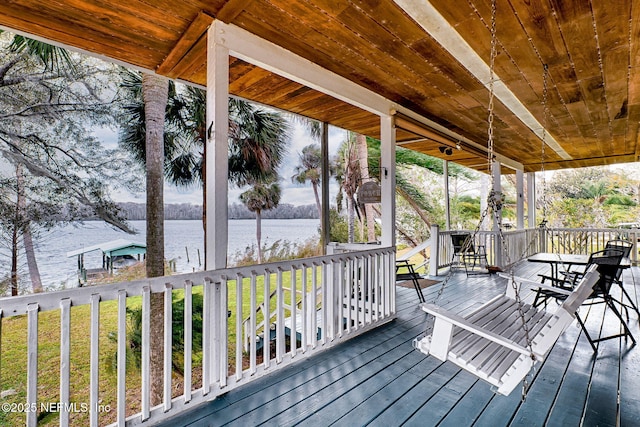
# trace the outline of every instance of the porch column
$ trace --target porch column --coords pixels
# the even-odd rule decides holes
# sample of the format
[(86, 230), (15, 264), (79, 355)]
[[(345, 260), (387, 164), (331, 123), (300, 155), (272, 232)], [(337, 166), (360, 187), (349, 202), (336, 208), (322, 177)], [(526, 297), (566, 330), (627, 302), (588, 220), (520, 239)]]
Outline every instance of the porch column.
[(395, 245), (395, 182), (395, 153), (396, 149), (395, 138), (395, 129), (392, 116), (388, 115), (380, 117), (381, 149), (380, 173), (381, 189), (381, 202), (382, 240), (381, 242), (383, 247), (390, 247)]
[[(494, 256), (495, 254), (494, 265), (503, 266), (502, 242), (497, 233), (500, 232), (502, 225), (502, 210), (498, 210), (492, 213), (493, 221), (493, 226), (492, 230), (494, 233)], [(493, 159), (491, 166), (491, 172), (492, 176), (494, 197), (499, 198), (502, 196), (501, 181), (501, 164), (497, 160)]]
[(449, 167), (448, 169), (449, 161), (444, 159), (443, 164), (444, 200), (445, 206), (445, 220), (446, 230), (450, 230), (451, 228), (450, 201), (449, 192)]
[(527, 182), (527, 210), (528, 224), (528, 228), (536, 228), (536, 193), (535, 172), (529, 172), (526, 174)]
[(329, 173), (329, 149), (328, 145), (329, 134), (328, 123), (324, 122), (322, 123), (321, 146), (321, 157), (322, 161), (321, 174), (321, 237), (321, 244), (324, 256), (327, 254), (327, 246), (330, 241), (330, 224), (329, 217), (330, 213), (329, 190), (329, 182), (330, 178)]
[(524, 229), (524, 173), (520, 170), (516, 170), (516, 191), (517, 199), (516, 214), (517, 220), (516, 229)]
[(206, 242), (205, 269), (218, 269), (225, 268), (227, 264), (228, 228), (228, 121), (229, 51), (218, 38), (222, 36), (218, 26), (219, 21), (215, 21), (208, 30), (206, 114), (207, 133), (206, 142), (206, 178), (205, 183), (207, 210), (206, 221)]
[[(489, 190), (488, 192), (489, 183), (488, 176), (483, 173), (480, 178), (480, 210), (481, 214), (488, 211), (487, 210), (488, 205), (487, 201)], [(482, 221), (479, 228), (482, 230), (489, 230), (488, 221), (489, 218), (486, 216), (482, 218)]]

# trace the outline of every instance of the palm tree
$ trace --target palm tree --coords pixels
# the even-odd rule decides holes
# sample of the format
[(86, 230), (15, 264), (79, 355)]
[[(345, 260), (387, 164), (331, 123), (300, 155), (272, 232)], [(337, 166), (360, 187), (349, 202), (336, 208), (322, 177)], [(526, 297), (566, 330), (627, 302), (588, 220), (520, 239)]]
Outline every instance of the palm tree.
[[(164, 178), (163, 174), (164, 154), (164, 128), (165, 110), (167, 103), (169, 84), (167, 78), (145, 73), (142, 78), (142, 93), (144, 101), (145, 121), (146, 194), (147, 200), (146, 241), (147, 246), (146, 259), (146, 271), (147, 277), (159, 277), (164, 275), (164, 203), (163, 198)], [(150, 359), (151, 405), (157, 405), (162, 401), (163, 393), (163, 385), (164, 315), (163, 293), (152, 293), (150, 307), (151, 320), (150, 325)]]
[(355, 199), (355, 195), (360, 181), (360, 171), (358, 154), (354, 139), (350, 132), (349, 136), (341, 145), (336, 156), (336, 179), (339, 185), (339, 191), (336, 198), (338, 211), (341, 211), (344, 198), (346, 197), (348, 226), (348, 243), (353, 243), (355, 239), (355, 218), (356, 214), (360, 216)]
[[(261, 179), (272, 174), (283, 158), (289, 135), (289, 126), (283, 115), (256, 107), (247, 101), (231, 98), (229, 102), (229, 177), (231, 182), (240, 187)], [(206, 92), (200, 89), (188, 86), (177, 86), (170, 81), (165, 123), (164, 146), (165, 154), (164, 171), (167, 181), (180, 187), (203, 186), (205, 181), (204, 175), (206, 154), (206, 125)], [(121, 131), (120, 144), (133, 153), (135, 157), (141, 164), (145, 164), (145, 115), (141, 95), (141, 78), (139, 73), (123, 70), (123, 87), (131, 97), (131, 102), (124, 108), (125, 124)], [(204, 212), (206, 216), (206, 194), (204, 194)]]
[(299, 165), (295, 167), (294, 171), (295, 173), (292, 177), (292, 182), (296, 182), (304, 185), (307, 181), (311, 183), (314, 193), (316, 205), (319, 217), (322, 215), (321, 206), (318, 188), (321, 180), (322, 169), (322, 162), (320, 146), (317, 144), (312, 144), (305, 146), (299, 154)]
[(240, 195), (240, 199), (248, 209), (256, 214), (256, 233), (258, 256), (258, 263), (262, 263), (263, 258), (261, 242), (261, 215), (262, 211), (273, 209), (279, 204), (281, 196), (281, 189), (276, 180), (272, 182), (256, 182), (251, 188)]

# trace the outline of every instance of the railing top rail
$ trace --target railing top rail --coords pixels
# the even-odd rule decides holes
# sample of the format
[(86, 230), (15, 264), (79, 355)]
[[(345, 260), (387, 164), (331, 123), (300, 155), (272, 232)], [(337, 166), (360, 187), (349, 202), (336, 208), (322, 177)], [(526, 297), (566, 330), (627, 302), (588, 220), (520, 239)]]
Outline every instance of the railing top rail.
[(240, 267), (190, 273), (109, 284), (69, 289), (51, 292), (0, 298), (0, 312), (2, 317), (8, 317), (26, 314), (28, 305), (34, 303), (38, 304), (39, 311), (55, 310), (60, 308), (60, 302), (64, 300), (71, 300), (73, 306), (90, 304), (93, 295), (99, 295), (101, 301), (117, 300), (119, 291), (125, 290), (128, 296), (135, 296), (142, 295), (144, 288), (148, 287), (152, 293), (165, 292), (165, 284), (171, 284), (174, 289), (182, 289), (187, 282), (198, 285), (206, 282), (213, 283), (234, 280), (239, 276), (248, 277), (281, 271), (287, 271), (293, 268), (305, 268), (375, 255), (395, 253), (395, 247), (377, 247), (370, 250), (358, 251), (322, 256)]
[(640, 232), (640, 228), (567, 228), (547, 227), (546, 229), (550, 231), (559, 231), (574, 232), (578, 231), (597, 232)]

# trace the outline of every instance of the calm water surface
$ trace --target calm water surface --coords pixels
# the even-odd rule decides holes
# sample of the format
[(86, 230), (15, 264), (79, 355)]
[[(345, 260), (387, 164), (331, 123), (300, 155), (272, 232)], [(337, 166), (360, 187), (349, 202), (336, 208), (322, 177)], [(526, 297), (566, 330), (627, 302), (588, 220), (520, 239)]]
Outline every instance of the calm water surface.
[[(75, 257), (66, 258), (67, 252), (95, 245), (117, 239), (125, 239), (144, 244), (146, 236), (145, 221), (131, 221), (130, 223), (139, 233), (132, 236), (115, 229), (101, 222), (89, 222), (79, 225), (66, 225), (57, 227), (50, 231), (43, 233), (37, 244), (36, 255), (43, 283), (47, 287), (73, 286), (76, 282), (77, 261)], [(165, 259), (176, 259), (177, 272), (189, 272), (202, 269), (204, 261), (204, 251), (202, 222), (198, 220), (176, 220), (165, 222)], [(315, 219), (267, 219), (262, 221), (262, 242), (273, 243), (278, 240), (287, 240), (291, 242), (300, 243), (312, 238), (318, 238), (319, 220)], [(246, 248), (256, 244), (255, 235), (255, 220), (229, 220), (229, 256), (233, 257), (238, 251), (243, 252)], [(87, 268), (96, 268), (101, 266), (101, 254), (99, 250), (85, 255), (85, 264)], [(27, 275), (26, 266), (21, 273)]]

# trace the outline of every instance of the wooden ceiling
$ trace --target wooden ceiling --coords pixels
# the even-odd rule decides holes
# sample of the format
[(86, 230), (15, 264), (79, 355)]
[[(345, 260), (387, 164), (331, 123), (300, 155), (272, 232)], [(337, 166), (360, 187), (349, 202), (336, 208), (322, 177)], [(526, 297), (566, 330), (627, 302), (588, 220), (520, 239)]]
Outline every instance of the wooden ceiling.
[[(491, 9), (489, 0), (450, 1), (370, 0), (64, 0), (53, 2), (34, 0), (0, 1), (0, 26), (66, 45), (202, 86), (206, 83), (206, 29), (215, 18), (247, 30), (391, 100), (476, 144), (486, 147), (489, 90), (465, 63), (475, 55), (488, 65), (491, 45)], [(496, 16), (497, 52), (494, 71), (517, 105), (498, 97), (495, 103), (495, 152), (523, 164), (526, 171), (540, 170), (543, 157), (545, 170), (629, 162), (638, 160), (638, 125), (640, 121), (640, 2), (617, 0), (613, 2), (581, 0), (497, 0)], [(303, 115), (375, 137), (379, 135), (379, 119), (372, 114), (232, 57), (230, 61), (230, 92), (235, 95)], [(482, 151), (465, 145), (450, 155), (440, 153), (439, 146), (456, 144), (437, 132), (416, 130), (407, 125), (398, 129), (397, 141), (403, 146), (483, 170), (487, 169)], [(418, 13), (424, 4), (432, 5), (445, 31), (457, 33), (465, 42), (436, 40), (429, 28), (432, 16)], [(554, 141), (543, 148), (540, 136), (517, 109), (523, 110), (547, 130), (543, 133)], [(547, 70), (547, 115), (543, 109), (544, 66)]]

